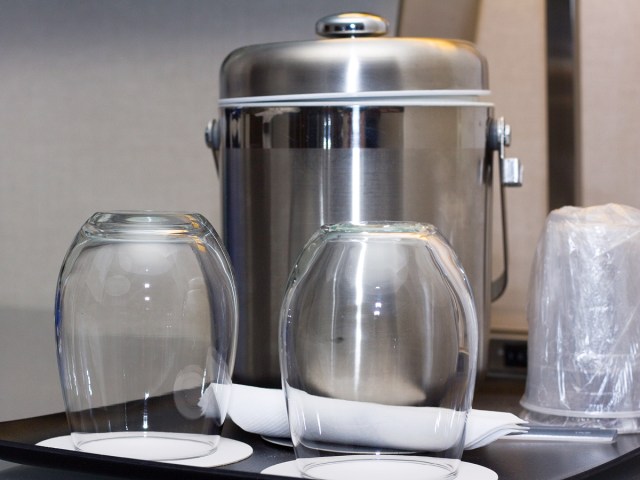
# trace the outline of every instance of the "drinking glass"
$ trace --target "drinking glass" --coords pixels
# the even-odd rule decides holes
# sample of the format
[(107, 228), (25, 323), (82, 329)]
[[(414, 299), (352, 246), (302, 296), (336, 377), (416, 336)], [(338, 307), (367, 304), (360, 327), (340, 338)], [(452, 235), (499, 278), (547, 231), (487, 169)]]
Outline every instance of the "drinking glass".
[(56, 334), (59, 371), (71, 437), (75, 448), (83, 451), (151, 460), (167, 460), (199, 457), (215, 452), (228, 407), (237, 333), (237, 298), (231, 267), (219, 237), (206, 219), (198, 214), (154, 212), (95, 213), (80, 229), (64, 260), (59, 277), (56, 296)]
[(587, 207), (566, 206), (550, 212), (539, 240), (531, 272), (527, 314), (529, 325), (527, 378), (525, 391), (520, 403), (525, 409), (525, 418), (531, 422), (555, 425), (615, 429), (620, 433), (640, 433), (640, 296), (640, 265), (637, 260), (640, 254), (640, 210), (626, 205), (607, 204)]
[(476, 314), (471, 291), (463, 270), (450, 246), (432, 225), (405, 222), (365, 222), (324, 226), (309, 240), (291, 273), (281, 312), (281, 371), (297, 465), (304, 476), (327, 479), (376, 478), (386, 474), (399, 478), (452, 478), (456, 475), (463, 449), (467, 414), (471, 407), (475, 378), (478, 335)]

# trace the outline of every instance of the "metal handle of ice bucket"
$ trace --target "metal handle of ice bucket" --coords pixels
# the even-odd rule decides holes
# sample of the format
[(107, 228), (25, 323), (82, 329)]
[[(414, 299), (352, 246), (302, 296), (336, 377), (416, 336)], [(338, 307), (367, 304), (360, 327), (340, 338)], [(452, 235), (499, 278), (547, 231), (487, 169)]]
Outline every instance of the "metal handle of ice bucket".
[(503, 271), (491, 284), (491, 297), (492, 301), (497, 300), (504, 292), (506, 288), (508, 279), (508, 250), (507, 227), (505, 196), (505, 187), (517, 187), (522, 186), (523, 174), (523, 168), (519, 159), (515, 157), (506, 157), (505, 152), (505, 148), (509, 146), (511, 141), (511, 130), (510, 125), (506, 123), (502, 116), (496, 120), (493, 120), (490, 126), (489, 137), (489, 145), (492, 150), (498, 151), (499, 157), (500, 191), (501, 222), (503, 251)]
[(220, 132), (220, 128), (218, 122), (214, 117), (207, 125), (205, 129), (205, 142), (209, 149), (210, 148), (212, 152), (217, 174), (220, 174), (219, 160)]

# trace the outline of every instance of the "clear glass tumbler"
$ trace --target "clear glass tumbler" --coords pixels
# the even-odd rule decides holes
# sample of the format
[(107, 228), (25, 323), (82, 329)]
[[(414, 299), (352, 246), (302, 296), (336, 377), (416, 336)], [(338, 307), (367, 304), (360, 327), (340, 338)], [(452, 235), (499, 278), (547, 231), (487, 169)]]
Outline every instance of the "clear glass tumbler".
[(205, 218), (197, 214), (142, 212), (95, 213), (82, 227), (67, 253), (60, 273), (56, 297), (56, 331), (59, 371), (72, 440), (76, 448), (82, 451), (152, 460), (167, 460), (200, 457), (216, 451), (228, 406), (237, 335), (237, 296), (230, 263), (216, 232)]
[(415, 223), (370, 223), (323, 226), (308, 242), (291, 274), (281, 313), (281, 368), (288, 409), (290, 428), (298, 466), (305, 477), (329, 479), (376, 478), (433, 479), (455, 478), (463, 449), (467, 414), (471, 407), (475, 378), (477, 347), (477, 321), (472, 295), (465, 275), (452, 249), (433, 226)]

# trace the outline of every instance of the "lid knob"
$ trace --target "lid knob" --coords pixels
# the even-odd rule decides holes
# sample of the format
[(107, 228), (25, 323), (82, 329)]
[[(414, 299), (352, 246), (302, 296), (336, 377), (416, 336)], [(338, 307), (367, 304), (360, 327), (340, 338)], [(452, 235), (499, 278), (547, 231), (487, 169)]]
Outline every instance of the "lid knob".
[(388, 30), (388, 21), (382, 17), (370, 14), (362, 13), (344, 13), (327, 16), (319, 20), (316, 24), (316, 33), (321, 36), (329, 38), (346, 37), (363, 37), (382, 36), (386, 34)]

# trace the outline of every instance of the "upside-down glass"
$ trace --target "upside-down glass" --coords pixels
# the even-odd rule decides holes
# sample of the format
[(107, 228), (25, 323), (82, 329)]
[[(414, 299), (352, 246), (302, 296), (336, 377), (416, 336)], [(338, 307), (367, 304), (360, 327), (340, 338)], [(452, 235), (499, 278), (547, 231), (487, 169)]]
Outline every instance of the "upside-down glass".
[(640, 433), (640, 262), (640, 210), (627, 205), (607, 204), (587, 207), (564, 206), (549, 213), (537, 247), (532, 268), (527, 315), (529, 321), (527, 383), (521, 404), (525, 409), (525, 417), (533, 423), (568, 426), (617, 429), (618, 433)]
[(475, 377), (478, 334), (476, 314), (468, 282), (453, 250), (433, 226), (415, 223), (368, 223), (347, 223), (322, 227), (308, 242), (291, 274), (281, 313), (281, 364), (283, 384), (286, 393), (290, 428), (298, 466), (305, 476), (316, 478), (373, 478), (386, 472), (398, 478), (454, 478), (463, 450), (467, 414), (471, 406)]
[(226, 253), (214, 229), (205, 218), (196, 214), (143, 212), (95, 213), (81, 228), (67, 254), (60, 272), (56, 297), (56, 331), (59, 370), (72, 440), (78, 450), (153, 460), (166, 460), (197, 457), (215, 452), (228, 406), (236, 343), (237, 303), (234, 280)]

